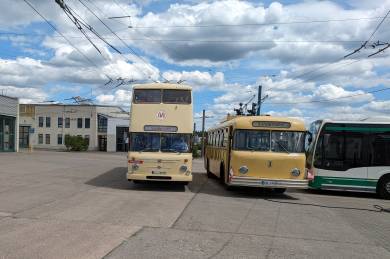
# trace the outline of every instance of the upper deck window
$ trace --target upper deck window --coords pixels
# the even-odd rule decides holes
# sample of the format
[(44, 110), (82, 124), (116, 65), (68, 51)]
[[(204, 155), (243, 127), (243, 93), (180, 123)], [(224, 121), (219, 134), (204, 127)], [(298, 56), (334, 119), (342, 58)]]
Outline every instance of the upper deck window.
[(183, 104), (191, 104), (191, 91), (187, 90), (163, 90), (163, 103)]
[(178, 104), (191, 104), (191, 90), (162, 89), (158, 89), (135, 89), (134, 94), (133, 103), (155, 103)]
[(134, 103), (161, 103), (161, 90), (159, 89), (135, 89), (134, 92)]

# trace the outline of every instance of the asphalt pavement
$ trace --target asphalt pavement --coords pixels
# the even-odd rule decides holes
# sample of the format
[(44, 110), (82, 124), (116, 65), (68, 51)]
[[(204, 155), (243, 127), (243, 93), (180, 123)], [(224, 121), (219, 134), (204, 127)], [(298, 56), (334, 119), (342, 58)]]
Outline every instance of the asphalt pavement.
[(135, 184), (126, 181), (126, 154), (92, 153), (73, 153), (39, 151), (31, 153), (0, 153), (0, 258), (219, 258), (390, 258), (390, 213), (378, 212), (373, 205), (390, 208), (390, 201), (382, 200), (371, 194), (336, 192), (292, 191), (279, 195), (256, 189), (240, 188), (229, 192), (214, 179), (207, 179), (200, 159), (194, 162), (194, 181), (186, 187), (169, 183)]

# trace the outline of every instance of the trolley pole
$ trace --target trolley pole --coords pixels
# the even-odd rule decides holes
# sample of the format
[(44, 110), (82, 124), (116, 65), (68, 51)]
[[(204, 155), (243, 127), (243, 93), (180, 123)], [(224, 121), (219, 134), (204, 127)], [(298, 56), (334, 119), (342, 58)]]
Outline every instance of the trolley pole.
[(257, 108), (256, 115), (259, 116), (260, 114), (261, 109), (262, 97), (262, 85), (259, 85), (258, 88), (258, 95)]
[(205, 117), (206, 119), (205, 113), (205, 109), (203, 109), (202, 118), (202, 137), (201, 141), (202, 151), (202, 157), (204, 157), (205, 149)]

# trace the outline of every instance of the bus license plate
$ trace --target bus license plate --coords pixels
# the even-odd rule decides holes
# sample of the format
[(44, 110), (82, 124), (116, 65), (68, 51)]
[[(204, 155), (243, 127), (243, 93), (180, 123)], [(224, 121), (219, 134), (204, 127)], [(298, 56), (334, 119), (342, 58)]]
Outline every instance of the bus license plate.
[(157, 171), (152, 171), (152, 174), (165, 175), (166, 173), (167, 172)]
[(272, 185), (277, 185), (277, 182), (275, 181), (262, 180), (261, 183), (263, 185), (269, 185), (267, 186)]

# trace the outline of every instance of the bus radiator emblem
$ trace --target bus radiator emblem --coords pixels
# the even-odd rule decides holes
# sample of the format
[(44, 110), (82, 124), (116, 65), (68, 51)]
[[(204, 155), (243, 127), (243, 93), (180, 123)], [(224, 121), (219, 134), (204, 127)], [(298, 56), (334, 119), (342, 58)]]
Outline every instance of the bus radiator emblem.
[(157, 119), (162, 120), (164, 120), (166, 117), (166, 115), (165, 111), (159, 111), (156, 115)]

